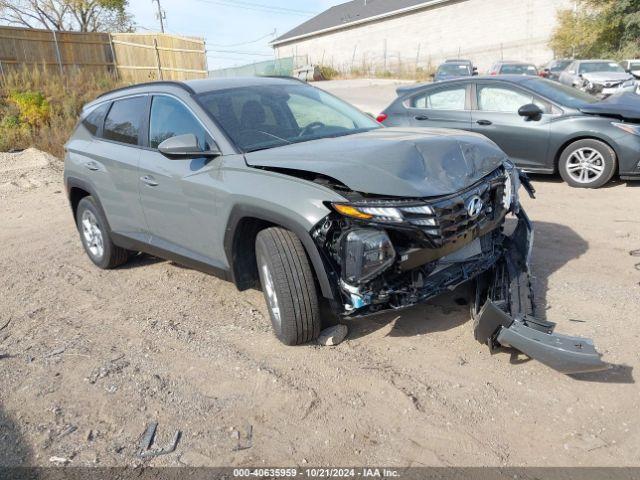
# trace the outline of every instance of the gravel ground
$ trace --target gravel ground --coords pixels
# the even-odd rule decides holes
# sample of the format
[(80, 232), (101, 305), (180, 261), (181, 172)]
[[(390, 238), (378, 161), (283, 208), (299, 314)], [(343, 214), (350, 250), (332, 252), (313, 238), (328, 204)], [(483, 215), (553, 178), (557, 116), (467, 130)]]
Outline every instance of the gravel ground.
[(335, 347), (306, 346), (284, 347), (273, 337), (261, 292), (237, 292), (231, 284), (153, 257), (140, 256), (115, 271), (98, 271), (83, 253), (63, 191), (59, 161), (31, 149), (20, 154), (0, 154), (0, 442), (0, 465), (138, 465), (137, 446), (148, 421), (159, 422), (156, 444), (164, 447), (178, 429), (182, 434), (175, 453), (143, 461), (151, 465), (249, 465), (530, 466), (606, 466), (637, 465), (640, 461), (640, 389), (636, 383), (640, 337), (640, 216), (640, 186), (617, 182), (597, 191), (573, 190), (554, 178), (535, 177), (539, 200), (523, 199), (536, 228), (534, 264), (536, 292), (548, 319), (558, 323), (558, 331), (592, 337), (605, 359), (617, 366), (608, 372), (570, 378), (505, 350), (493, 355), (473, 340), (467, 306), (459, 304), (465, 289), (446, 294), (424, 306), (348, 322), (348, 340)]

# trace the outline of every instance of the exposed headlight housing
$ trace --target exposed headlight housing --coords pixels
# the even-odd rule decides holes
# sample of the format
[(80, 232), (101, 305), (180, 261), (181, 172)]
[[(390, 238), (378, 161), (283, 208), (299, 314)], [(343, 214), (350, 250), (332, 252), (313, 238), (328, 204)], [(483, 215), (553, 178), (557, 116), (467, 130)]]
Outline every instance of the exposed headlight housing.
[(626, 132), (627, 133), (635, 135), (640, 136), (640, 125), (636, 124), (632, 124), (616, 122), (611, 122), (611, 124), (615, 127), (620, 129)]
[(511, 161), (505, 161), (504, 166), (507, 176), (505, 180), (502, 202), (503, 206), (507, 210), (511, 209), (512, 207), (517, 208), (519, 197), (518, 193), (520, 185), (519, 174), (517, 169)]
[(382, 230), (370, 229), (355, 229), (345, 233), (340, 240), (340, 246), (342, 262), (341, 268), (343, 281), (352, 285), (362, 284), (374, 278), (392, 265), (395, 260), (396, 252), (386, 232)]

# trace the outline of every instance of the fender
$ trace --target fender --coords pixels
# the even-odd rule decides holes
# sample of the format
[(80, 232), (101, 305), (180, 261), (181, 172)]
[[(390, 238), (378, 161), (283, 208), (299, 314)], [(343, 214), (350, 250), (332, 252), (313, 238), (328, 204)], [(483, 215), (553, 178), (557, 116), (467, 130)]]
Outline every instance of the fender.
[(104, 209), (94, 187), (89, 182), (77, 178), (68, 176), (64, 180), (66, 192), (75, 221), (75, 213), (73, 210), (73, 205), (70, 197), (70, 193), (73, 188), (78, 188), (88, 192), (90, 196), (94, 199), (98, 208), (105, 219), (107, 224), (106, 227), (109, 234), (113, 233), (112, 232)]
[(256, 206), (236, 205), (231, 209), (224, 238), (224, 248), (228, 263), (231, 267), (231, 276), (233, 281), (238, 287), (238, 280), (233, 269), (234, 261), (233, 242), (237, 228), (241, 220), (248, 217), (262, 220), (285, 228), (296, 234), (301, 241), (310, 259), (323, 296), (331, 301), (340, 298), (336, 294), (332, 285), (336, 285), (338, 280), (331, 281), (329, 276), (333, 276), (322, 258), (316, 245), (306, 228), (287, 217)]

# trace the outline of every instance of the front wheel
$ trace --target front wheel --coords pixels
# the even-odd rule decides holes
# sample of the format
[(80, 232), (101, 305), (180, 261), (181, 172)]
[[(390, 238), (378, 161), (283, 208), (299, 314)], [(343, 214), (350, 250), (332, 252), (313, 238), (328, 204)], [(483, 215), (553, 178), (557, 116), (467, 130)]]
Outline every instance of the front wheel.
[(313, 341), (319, 336), (321, 323), (316, 282), (302, 243), (295, 234), (283, 228), (274, 227), (259, 231), (256, 240), (256, 260), (262, 288), (276, 336), (286, 345), (297, 345)]
[(564, 149), (560, 157), (559, 164), (559, 173), (566, 183), (573, 187), (580, 188), (598, 188), (603, 186), (611, 179), (614, 174), (616, 169), (617, 159), (615, 152), (610, 146), (598, 140), (586, 139), (574, 142)]

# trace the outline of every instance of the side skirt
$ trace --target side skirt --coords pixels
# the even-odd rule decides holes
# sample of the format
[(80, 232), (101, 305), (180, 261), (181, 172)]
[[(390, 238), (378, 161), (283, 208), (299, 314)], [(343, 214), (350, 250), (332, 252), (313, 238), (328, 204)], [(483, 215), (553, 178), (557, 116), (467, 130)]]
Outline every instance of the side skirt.
[(138, 251), (167, 260), (171, 261), (192, 269), (215, 276), (223, 280), (228, 281), (232, 280), (230, 272), (224, 269), (169, 251), (114, 232), (111, 232), (111, 236), (114, 243), (119, 247), (134, 251)]

